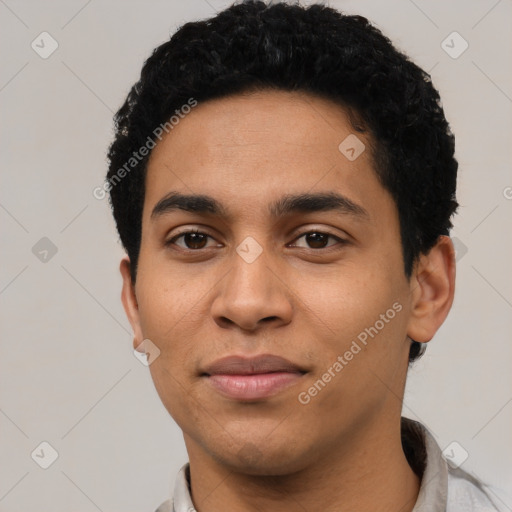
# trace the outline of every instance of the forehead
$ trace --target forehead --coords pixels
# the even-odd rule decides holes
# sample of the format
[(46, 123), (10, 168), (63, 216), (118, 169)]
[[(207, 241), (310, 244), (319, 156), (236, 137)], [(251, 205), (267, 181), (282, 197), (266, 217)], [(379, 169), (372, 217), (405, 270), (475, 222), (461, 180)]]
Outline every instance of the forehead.
[[(243, 152), (254, 160), (272, 156), (275, 161), (292, 157), (292, 161), (303, 160), (308, 157), (316, 160), (322, 157), (339, 157), (338, 144), (354, 130), (343, 107), (328, 100), (303, 93), (269, 90), (242, 94), (211, 100), (201, 103), (182, 119), (153, 151), (152, 157), (156, 158), (162, 151), (182, 148), (202, 151), (187, 155), (187, 160), (202, 157), (206, 154), (217, 158), (221, 156), (232, 157), (238, 153)], [(360, 139), (365, 140), (366, 136), (359, 134)]]
[[(173, 128), (152, 151), (147, 170), (144, 216), (148, 216), (158, 201), (171, 191), (178, 191), (185, 194), (206, 194), (217, 198), (224, 203), (236, 203), (242, 209), (276, 200), (284, 194), (302, 194), (316, 190), (337, 191), (357, 203), (365, 202), (376, 194), (387, 195), (376, 177), (370, 152), (370, 141), (367, 136), (356, 133), (344, 108), (328, 100), (297, 92), (266, 91), (237, 95), (200, 103)], [(353, 154), (345, 152), (347, 144), (355, 149), (357, 158), (350, 158)]]

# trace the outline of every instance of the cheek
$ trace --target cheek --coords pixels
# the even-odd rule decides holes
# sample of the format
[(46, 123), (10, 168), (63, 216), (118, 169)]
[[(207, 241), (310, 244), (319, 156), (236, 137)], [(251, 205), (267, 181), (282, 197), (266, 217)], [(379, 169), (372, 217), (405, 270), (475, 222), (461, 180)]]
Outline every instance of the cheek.
[(153, 265), (151, 270), (141, 272), (140, 279), (141, 286), (137, 289), (137, 296), (141, 326), (144, 337), (152, 340), (160, 348), (163, 356), (170, 348), (177, 357), (180, 350), (186, 350), (187, 340), (191, 338), (196, 327), (199, 316), (200, 299), (204, 292), (204, 285), (196, 278), (189, 278), (184, 274), (177, 272), (160, 271), (157, 265)]
[(399, 286), (393, 285), (380, 275), (360, 274), (351, 278), (339, 279), (310, 294), (312, 302), (323, 306), (307, 319), (305, 323), (316, 322), (308, 327), (318, 349), (316, 353), (322, 354), (314, 374), (301, 391), (306, 394), (301, 396), (311, 400), (312, 410), (318, 411), (311, 416), (322, 415), (326, 409), (332, 411), (330, 425), (344, 424), (350, 416), (355, 423), (362, 415), (375, 413), (384, 402), (391, 390), (398, 397), (402, 381), (396, 377), (400, 368), (406, 368), (404, 339), (406, 327), (406, 307)]
[(352, 268), (339, 271), (323, 278), (315, 277), (308, 281), (303, 279), (296, 287), (297, 293), (301, 297), (305, 313), (317, 324), (324, 327), (333, 334), (339, 335), (340, 341), (353, 337), (363, 330), (376, 322), (381, 314), (385, 314), (400, 297), (399, 288), (393, 284), (382, 273), (372, 272), (365, 272), (360, 268)]
[(304, 301), (311, 310), (304, 311), (306, 317), (302, 323), (314, 340), (314, 345), (320, 349), (316, 354), (321, 354), (315, 374), (314, 381), (330, 370), (336, 377), (327, 376), (332, 382), (316, 403), (325, 407), (334, 407), (342, 401), (347, 409), (378, 403), (387, 389), (381, 381), (392, 383), (398, 367), (405, 364), (404, 352), (407, 348), (404, 342), (407, 323), (406, 297), (407, 289), (396, 275), (382, 271), (366, 271), (361, 267), (356, 270), (336, 273), (336, 279), (324, 280), (314, 279), (316, 286), (302, 289)]

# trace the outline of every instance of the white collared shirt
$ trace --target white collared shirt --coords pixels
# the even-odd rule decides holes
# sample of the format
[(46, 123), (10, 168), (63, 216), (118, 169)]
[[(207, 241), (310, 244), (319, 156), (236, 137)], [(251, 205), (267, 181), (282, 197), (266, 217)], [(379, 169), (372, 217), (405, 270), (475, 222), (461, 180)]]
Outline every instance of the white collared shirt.
[[(431, 434), (421, 423), (402, 417), (402, 436), (412, 448), (412, 453), (421, 458), (421, 453), (425, 452), (426, 458), (418, 497), (412, 512), (495, 512), (500, 510), (481, 484), (470, 475), (459, 468), (452, 468), (446, 461), (442, 455), (441, 449)], [(187, 463), (179, 471), (175, 483), (173, 498), (165, 501), (155, 512), (196, 512), (190, 494), (190, 479), (189, 464)], [(417, 465), (422, 466), (422, 461), (417, 459)]]

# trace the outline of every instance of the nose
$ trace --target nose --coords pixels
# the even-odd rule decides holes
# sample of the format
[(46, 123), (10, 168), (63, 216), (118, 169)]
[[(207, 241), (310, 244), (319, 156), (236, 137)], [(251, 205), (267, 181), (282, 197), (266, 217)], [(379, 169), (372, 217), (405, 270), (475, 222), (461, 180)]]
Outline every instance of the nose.
[(268, 260), (264, 251), (256, 260), (250, 263), (246, 261), (236, 253), (233, 256), (232, 266), (225, 279), (221, 280), (221, 286), (212, 304), (211, 313), (217, 325), (223, 328), (236, 326), (243, 330), (252, 331), (271, 323), (276, 327), (288, 324), (291, 320), (293, 311), (291, 299), (293, 295), (286, 283), (283, 275)]

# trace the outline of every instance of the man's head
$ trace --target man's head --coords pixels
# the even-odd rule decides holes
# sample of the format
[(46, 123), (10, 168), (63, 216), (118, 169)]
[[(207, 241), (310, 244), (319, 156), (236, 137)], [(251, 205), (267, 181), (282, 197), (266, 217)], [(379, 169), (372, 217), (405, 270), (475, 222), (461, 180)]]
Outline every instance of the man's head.
[[(249, 471), (282, 473), (302, 468), (306, 462), (330, 453), (332, 440), (354, 435), (378, 420), (392, 422), (399, 413), (407, 365), (418, 353), (419, 342), (429, 341), (448, 313), (453, 297), (453, 248), (446, 236), (451, 226), (450, 218), (456, 208), (454, 142), (436, 92), (427, 76), (362, 17), (346, 16), (324, 6), (303, 7), (250, 1), (225, 10), (208, 21), (186, 24), (167, 42), (155, 50), (116, 117), (118, 130), (110, 151), (111, 200), (120, 236), (129, 256), (121, 265), (124, 280), (123, 301), (135, 333), (135, 344), (149, 338), (162, 352), (150, 369), (163, 403), (184, 431), (188, 450), (199, 449), (235, 468), (240, 463)], [(297, 380), (265, 400), (233, 400), (218, 392), (209, 376), (209, 365), (228, 355), (246, 356), (272, 354), (290, 360), (298, 369)]]
[[(226, 97), (243, 91), (273, 89), (305, 91), (331, 100), (346, 107), (351, 119), (352, 132), (369, 134), (374, 169), (384, 187), (391, 193), (398, 209), (405, 273), (409, 278), (415, 259), (433, 246), (440, 235), (447, 235), (451, 226), (450, 218), (458, 206), (455, 197), (457, 163), (454, 157), (454, 139), (444, 116), (439, 97), (427, 74), (394, 48), (387, 38), (360, 16), (345, 16), (330, 8), (317, 5), (305, 8), (283, 4), (267, 6), (262, 2), (249, 2), (229, 8), (210, 20), (186, 24), (167, 42), (158, 47), (143, 68), (140, 79), (133, 87), (125, 103), (116, 115), (117, 133), (109, 152), (110, 166), (108, 177), (114, 214), (122, 242), (130, 257), (132, 278), (135, 282), (141, 241), (141, 225), (147, 165), (150, 153), (127, 165), (135, 152), (148, 145), (148, 137), (156, 143), (158, 135), (172, 130), (183, 114), (183, 107), (213, 98)], [(419, 354), (419, 344), (411, 345), (411, 360)], [(119, 180), (119, 170), (124, 167), (126, 176)]]

